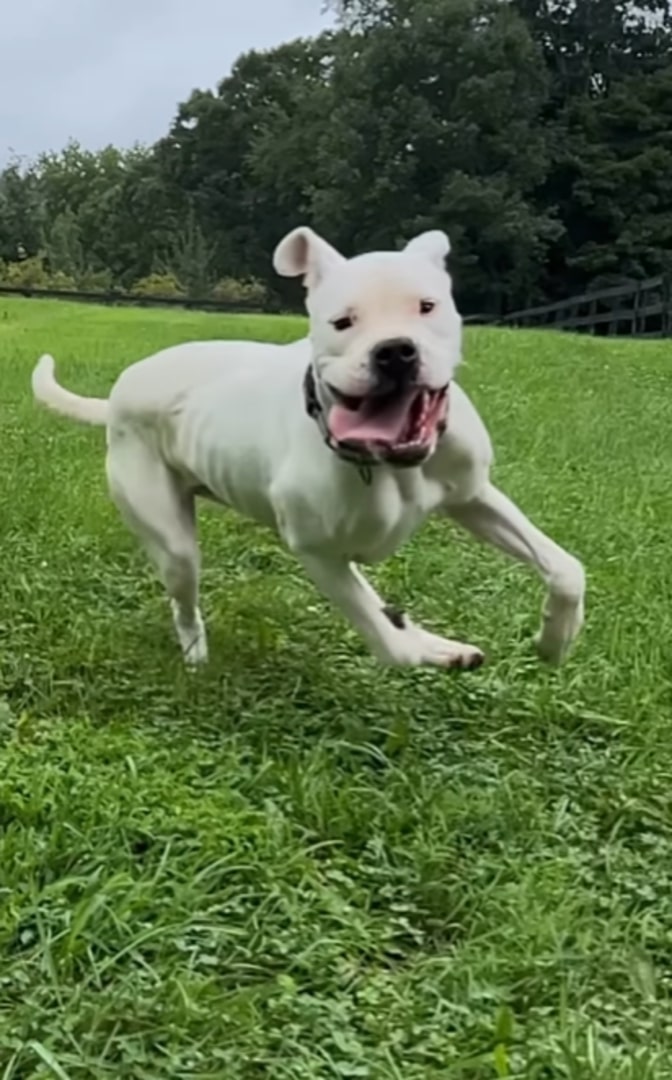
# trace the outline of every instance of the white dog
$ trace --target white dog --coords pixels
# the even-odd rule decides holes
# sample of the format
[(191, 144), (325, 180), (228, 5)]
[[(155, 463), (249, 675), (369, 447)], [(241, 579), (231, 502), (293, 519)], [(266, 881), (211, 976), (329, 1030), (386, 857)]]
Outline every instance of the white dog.
[(309, 228), (297, 228), (280, 243), (273, 258), (278, 274), (304, 277), (310, 321), (310, 338), (285, 346), (246, 342), (198, 342), (171, 347), (124, 370), (107, 400), (80, 397), (58, 386), (51, 357), (42, 357), (33, 374), (33, 394), (45, 405), (77, 420), (107, 426), (107, 475), (112, 499), (153, 560), (171, 601), (177, 633), (187, 664), (207, 660), (206, 634), (198, 603), (199, 554), (195, 526), (195, 497), (202, 494), (276, 530), (320, 591), (350, 620), (382, 663), (474, 669), (484, 660), (479, 648), (429, 633), (381, 599), (354, 564), (385, 560), (434, 512), (446, 514), (477, 536), (536, 569), (548, 586), (538, 644), (540, 655), (554, 662), (562, 660), (583, 623), (584, 572), (580, 563), (537, 529), (489, 480), (492, 451), (489, 437), (474, 407), (453, 379), (461, 354), (461, 326), (445, 265), (449, 238), (436, 230), (417, 237), (401, 252), (372, 253), (347, 260)]

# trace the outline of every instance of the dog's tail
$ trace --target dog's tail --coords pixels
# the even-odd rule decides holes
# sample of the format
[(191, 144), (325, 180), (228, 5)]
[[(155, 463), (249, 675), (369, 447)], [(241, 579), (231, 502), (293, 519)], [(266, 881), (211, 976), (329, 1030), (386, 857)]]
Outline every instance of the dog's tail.
[(63, 388), (56, 380), (54, 372), (55, 367), (53, 358), (47, 354), (39, 360), (32, 374), (32, 387), (35, 398), (44, 405), (56, 412), (80, 422), (96, 425), (106, 425), (108, 417), (108, 401), (104, 399), (79, 396)]

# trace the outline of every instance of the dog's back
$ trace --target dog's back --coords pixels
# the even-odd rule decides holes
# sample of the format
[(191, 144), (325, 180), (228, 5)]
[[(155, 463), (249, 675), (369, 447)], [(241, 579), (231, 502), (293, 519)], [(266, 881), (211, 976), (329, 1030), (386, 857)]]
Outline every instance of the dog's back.
[(193, 342), (172, 346), (134, 364), (124, 370), (113, 387), (109, 399), (110, 419), (133, 416), (168, 415), (182, 406), (191, 394), (207, 393), (210, 387), (219, 395), (226, 397), (226, 383), (236, 384), (241, 381), (278, 379), (281, 367), (293, 373), (295, 366), (290, 360), (299, 343), (288, 346), (270, 345), (257, 342), (212, 340)]

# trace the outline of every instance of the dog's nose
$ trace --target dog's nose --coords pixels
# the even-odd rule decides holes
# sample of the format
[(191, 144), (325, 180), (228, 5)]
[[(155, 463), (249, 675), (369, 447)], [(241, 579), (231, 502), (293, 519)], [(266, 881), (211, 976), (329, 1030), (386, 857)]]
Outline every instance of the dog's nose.
[(419, 352), (414, 342), (408, 338), (395, 338), (383, 341), (376, 345), (372, 351), (371, 356), (373, 365), (377, 372), (393, 379), (407, 378), (415, 374), (419, 363)]

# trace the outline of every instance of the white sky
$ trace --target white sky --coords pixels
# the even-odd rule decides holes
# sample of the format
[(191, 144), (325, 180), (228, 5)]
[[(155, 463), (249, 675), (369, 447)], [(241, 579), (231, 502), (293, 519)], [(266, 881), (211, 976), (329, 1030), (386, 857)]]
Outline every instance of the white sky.
[(126, 147), (136, 142), (151, 143), (167, 131), (178, 103), (188, 98), (193, 88), (213, 88), (229, 71), (238, 54), (251, 48), (268, 48), (300, 36), (312, 36), (329, 26), (331, 20), (322, 13), (322, 0), (17, 0), (5, 0), (0, 21), (0, 166), (6, 162), (12, 152), (31, 158), (44, 150), (61, 149), (71, 137), (92, 150), (111, 143)]

